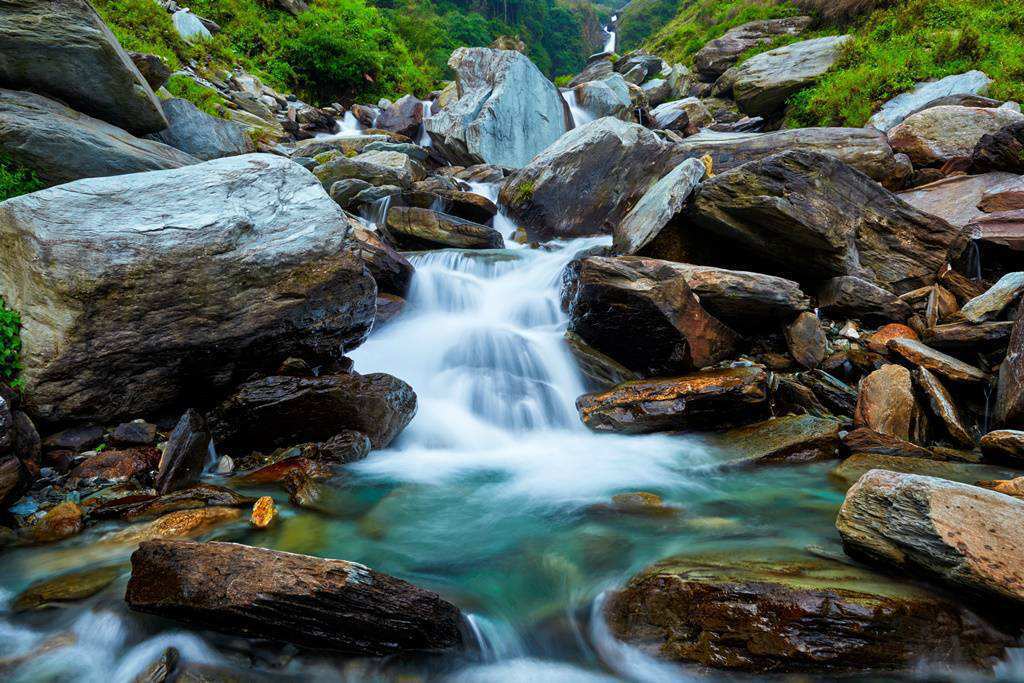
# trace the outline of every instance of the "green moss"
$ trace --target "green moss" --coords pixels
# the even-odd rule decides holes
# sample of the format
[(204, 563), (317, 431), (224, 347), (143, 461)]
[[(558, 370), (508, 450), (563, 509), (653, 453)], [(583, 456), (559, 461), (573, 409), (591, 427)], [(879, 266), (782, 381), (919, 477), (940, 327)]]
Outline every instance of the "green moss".
[(20, 334), (21, 328), (21, 320), (18, 312), (8, 308), (5, 301), (0, 296), (0, 381), (13, 387), (17, 388), (22, 384), (18, 377), (21, 369), (20, 356), (22, 345)]
[(535, 182), (531, 179), (527, 179), (517, 185), (512, 192), (512, 196), (513, 204), (521, 204), (531, 199), (535, 189)]
[(45, 185), (30, 171), (21, 167), (11, 159), (0, 156), (0, 201), (39, 190)]

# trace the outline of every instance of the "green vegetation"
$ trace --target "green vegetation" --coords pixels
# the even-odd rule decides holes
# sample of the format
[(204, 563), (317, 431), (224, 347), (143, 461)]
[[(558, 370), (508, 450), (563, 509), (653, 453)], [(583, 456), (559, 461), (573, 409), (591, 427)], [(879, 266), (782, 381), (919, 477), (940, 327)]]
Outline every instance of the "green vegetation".
[(43, 183), (29, 170), (19, 167), (13, 160), (0, 156), (0, 201), (39, 190), (44, 187)]
[(0, 381), (16, 388), (21, 385), (18, 375), (21, 369), (20, 356), (22, 343), (20, 335), (21, 325), (20, 315), (15, 311), (8, 308), (4, 300), (0, 296)]
[(222, 112), (221, 107), (225, 101), (217, 91), (201, 85), (194, 80), (186, 76), (172, 75), (164, 87), (175, 97), (188, 100), (201, 110), (213, 116), (220, 116)]

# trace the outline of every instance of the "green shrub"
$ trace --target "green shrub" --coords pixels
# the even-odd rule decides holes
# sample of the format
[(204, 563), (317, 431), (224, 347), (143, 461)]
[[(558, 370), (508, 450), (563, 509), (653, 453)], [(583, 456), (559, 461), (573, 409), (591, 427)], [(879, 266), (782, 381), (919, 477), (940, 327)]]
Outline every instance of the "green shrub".
[(22, 384), (18, 377), (21, 368), (20, 357), (22, 344), (20, 335), (21, 321), (19, 313), (8, 308), (4, 300), (0, 296), (0, 381), (16, 388)]
[(0, 201), (21, 195), (31, 193), (43, 188), (44, 184), (29, 170), (21, 167), (12, 160), (0, 155)]
[(198, 83), (190, 77), (181, 75), (172, 75), (165, 87), (174, 97), (187, 100), (205, 113), (215, 116), (222, 116), (224, 99), (219, 93)]

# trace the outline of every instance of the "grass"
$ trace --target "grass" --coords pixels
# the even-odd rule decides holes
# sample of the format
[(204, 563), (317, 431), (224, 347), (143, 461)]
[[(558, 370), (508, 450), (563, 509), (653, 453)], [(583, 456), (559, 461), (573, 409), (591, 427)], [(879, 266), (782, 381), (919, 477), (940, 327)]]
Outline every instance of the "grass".
[(13, 160), (0, 156), (0, 201), (37, 191), (45, 186), (31, 171), (19, 167)]
[(21, 322), (19, 313), (8, 308), (4, 300), (0, 296), (0, 381), (14, 388), (20, 388), (22, 383), (18, 376), (21, 369), (20, 356), (22, 343), (20, 338)]
[(210, 115), (222, 117), (224, 98), (216, 91), (201, 85), (189, 77), (180, 75), (172, 75), (165, 87), (174, 97), (187, 100), (193, 104), (199, 109)]

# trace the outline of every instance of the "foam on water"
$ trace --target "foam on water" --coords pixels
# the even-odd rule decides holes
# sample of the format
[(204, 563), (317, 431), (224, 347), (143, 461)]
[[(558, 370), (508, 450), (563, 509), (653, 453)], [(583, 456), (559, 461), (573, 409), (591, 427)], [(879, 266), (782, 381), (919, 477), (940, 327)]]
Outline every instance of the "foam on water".
[(571, 89), (561, 90), (562, 96), (569, 108), (573, 121), (575, 127), (579, 127), (594, 120), (594, 116), (579, 104), (577, 99), (575, 90)]

